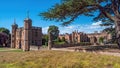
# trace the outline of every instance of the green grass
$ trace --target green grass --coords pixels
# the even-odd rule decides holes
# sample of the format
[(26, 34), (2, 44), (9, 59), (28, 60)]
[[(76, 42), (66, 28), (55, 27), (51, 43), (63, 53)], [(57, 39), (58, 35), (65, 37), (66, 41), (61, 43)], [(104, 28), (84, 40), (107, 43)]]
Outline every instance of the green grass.
[(56, 44), (65, 44), (65, 42), (53, 42)]
[(5, 48), (0, 48), (0, 50), (5, 50)]
[(0, 52), (24, 52), (20, 49), (16, 49), (6, 48), (0, 48)]
[(0, 51), (1, 52), (24, 52), (22, 50), (18, 49), (19, 50), (15, 49), (17, 50), (10, 50)]
[(28, 52), (0, 52), (0, 68), (120, 68), (120, 57), (117, 57), (104, 55), (89, 53), (72, 52), (55, 51), (32, 51)]

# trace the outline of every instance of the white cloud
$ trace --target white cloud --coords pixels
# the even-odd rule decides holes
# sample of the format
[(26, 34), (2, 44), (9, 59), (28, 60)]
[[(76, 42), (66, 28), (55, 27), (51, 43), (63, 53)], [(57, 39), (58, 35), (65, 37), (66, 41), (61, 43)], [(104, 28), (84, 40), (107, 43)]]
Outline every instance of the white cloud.
[(92, 23), (92, 26), (100, 26), (101, 23), (102, 25), (102, 21), (97, 21), (99, 22)]
[(71, 29), (75, 28), (75, 25), (73, 25), (69, 26), (66, 27), (64, 28)]
[(44, 27), (43, 29), (42, 27), (42, 32), (43, 34), (47, 34), (48, 28), (50, 27)]
[(66, 33), (70, 33), (75, 30), (78, 30), (79, 32), (92, 33), (95, 31), (99, 31), (98, 32), (102, 31), (105, 27), (100, 26), (101, 23), (102, 25), (102, 22), (100, 21), (90, 24), (80, 25), (71, 25), (67, 27), (60, 27), (60, 33), (63, 33), (61, 34)]
[[(65, 27), (59, 27), (60, 33), (60, 34), (71, 33), (76, 30), (78, 30), (80, 32), (89, 33), (93, 33), (94, 31), (98, 31), (98, 32), (102, 31), (105, 27), (101, 27), (100, 24), (103, 22), (100, 21), (98, 22), (96, 22), (91, 24), (79, 25), (72, 25)], [(47, 31), (49, 27), (45, 27), (44, 29), (43, 27), (43, 33), (47, 33)]]
[(101, 28), (101, 26), (92, 26), (91, 24), (90, 29), (94, 29)]
[(90, 29), (97, 29), (103, 27), (99, 25), (102, 24), (102, 21), (97, 21), (99, 22), (92, 23), (92, 26), (91, 24)]

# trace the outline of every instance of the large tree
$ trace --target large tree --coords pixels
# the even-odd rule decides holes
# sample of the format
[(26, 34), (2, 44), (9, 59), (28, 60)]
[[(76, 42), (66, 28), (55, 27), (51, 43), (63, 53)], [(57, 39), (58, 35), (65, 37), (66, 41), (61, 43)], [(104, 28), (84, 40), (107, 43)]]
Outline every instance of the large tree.
[(77, 18), (81, 15), (90, 16), (94, 16), (94, 21), (98, 21), (107, 22), (111, 21), (114, 22), (116, 32), (117, 42), (120, 49), (120, 0), (61, 0), (61, 3), (57, 4), (55, 4), (52, 8), (48, 9), (48, 11), (41, 13), (40, 12), (40, 16), (41, 16), (46, 20), (52, 20), (59, 21), (63, 22), (62, 25), (67, 25), (74, 21)]

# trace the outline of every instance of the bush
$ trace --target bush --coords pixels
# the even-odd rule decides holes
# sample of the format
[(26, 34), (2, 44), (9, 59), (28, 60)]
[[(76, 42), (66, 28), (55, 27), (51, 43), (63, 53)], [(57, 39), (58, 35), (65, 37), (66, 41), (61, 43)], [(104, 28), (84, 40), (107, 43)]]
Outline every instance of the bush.
[(99, 39), (99, 43), (103, 43), (104, 39), (105, 38), (101, 37)]
[(65, 44), (65, 42), (54, 42), (54, 44)]
[(48, 46), (48, 42), (45, 42), (45, 46)]

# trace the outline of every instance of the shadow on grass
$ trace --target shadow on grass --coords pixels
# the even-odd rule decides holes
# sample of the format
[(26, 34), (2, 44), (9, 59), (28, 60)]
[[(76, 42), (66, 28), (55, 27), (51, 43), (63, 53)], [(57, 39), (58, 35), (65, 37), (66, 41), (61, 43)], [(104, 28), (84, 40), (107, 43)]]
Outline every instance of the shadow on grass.
[(119, 51), (120, 53), (119, 47), (117, 45), (113, 44), (109, 44), (109, 46), (107, 43), (106, 45), (102, 45), (90, 46), (80, 46), (72, 47), (68, 47), (68, 49), (74, 49), (76, 52), (76, 50), (80, 51), (80, 50), (93, 51), (112, 51), (110, 50), (115, 51)]
[(105, 50), (114, 49), (118, 49), (120, 48), (116, 45), (100, 45), (96, 46), (88, 46), (84, 48), (88, 51), (94, 51)]

